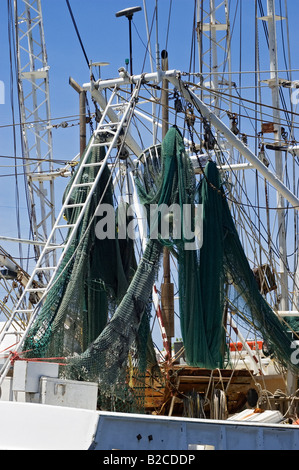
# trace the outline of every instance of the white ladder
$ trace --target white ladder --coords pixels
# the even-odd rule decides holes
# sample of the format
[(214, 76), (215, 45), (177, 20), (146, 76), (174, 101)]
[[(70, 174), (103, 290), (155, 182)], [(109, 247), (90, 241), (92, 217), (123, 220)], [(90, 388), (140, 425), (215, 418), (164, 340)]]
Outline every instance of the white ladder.
[[(115, 88), (104, 111), (100, 121), (90, 141), (62, 207), (38, 261), (24, 290), (12, 313), (11, 317), (6, 323), (0, 335), (0, 349), (4, 338), (8, 335), (14, 334), (19, 340), (13, 352), (18, 352), (23, 345), (27, 334), (38, 315), (41, 306), (53, 283), (55, 276), (64, 256), (72, 242), (82, 219), (84, 212), (92, 197), (95, 189), (101, 177), (110, 156), (113, 148), (117, 146), (119, 138), (125, 139), (125, 135), (132, 117), (135, 106), (137, 102), (141, 84), (141, 80), (136, 87), (129, 101), (113, 104), (117, 99), (119, 89)], [(84, 203), (76, 204), (71, 204), (72, 192), (80, 187), (90, 187), (89, 192)], [(96, 147), (104, 147), (108, 148), (105, 157), (101, 162), (93, 163), (87, 163), (91, 150)], [(100, 166), (94, 181), (85, 183), (79, 182), (85, 168)], [(73, 208), (78, 208), (78, 215), (75, 224), (66, 224), (65, 219), (63, 223), (65, 211)], [(21, 315), (26, 315), (30, 318), (27, 327), (18, 331), (10, 329), (18, 320)], [(35, 276), (45, 271), (50, 273), (48, 284), (42, 287), (35, 287), (36, 283)], [(117, 108), (122, 110), (122, 118), (117, 122), (105, 122), (109, 111)], [(67, 243), (60, 245), (53, 243), (56, 239), (57, 231), (67, 228), (68, 232)], [(0, 371), (0, 388), (11, 366), (10, 357), (7, 357)], [(45, 262), (50, 251), (54, 250), (58, 255), (61, 250), (56, 266), (44, 266)], [(40, 298), (37, 304), (31, 308), (23, 308), (23, 305), (29, 305), (29, 297), (31, 293), (37, 293)], [(110, 134), (109, 143), (105, 141), (98, 143), (96, 138), (105, 135)], [(126, 131), (121, 136), (122, 130)]]

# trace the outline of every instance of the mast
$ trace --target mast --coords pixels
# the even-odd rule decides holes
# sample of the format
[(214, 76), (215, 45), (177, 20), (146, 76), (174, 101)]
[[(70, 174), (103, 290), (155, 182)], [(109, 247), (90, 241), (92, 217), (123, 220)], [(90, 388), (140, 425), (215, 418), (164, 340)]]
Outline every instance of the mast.
[[(274, 129), (274, 145), (281, 146), (281, 118), (279, 108), (280, 108), (278, 66), (277, 48), (276, 27), (276, 21), (283, 19), (275, 14), (275, 4), (274, 0), (267, 0), (267, 17), (261, 18), (268, 21), (269, 41), (270, 67), (270, 78), (269, 85), (271, 89), (272, 98)], [(285, 212), (285, 204), (283, 196), (277, 192), (277, 209), (278, 231), (279, 240), (280, 264), (280, 272), (281, 298), (279, 306), (279, 310), (286, 311), (289, 309), (288, 293), (288, 276), (286, 267), (287, 263)], [(275, 152), (275, 169), (277, 178), (281, 181), (283, 181), (282, 151), (278, 148)]]
[[(171, 340), (174, 335), (174, 286), (171, 282), (170, 257), (170, 253), (168, 248), (164, 246), (163, 255), (163, 282), (161, 286), (162, 314), (166, 332), (170, 352), (171, 350)], [(162, 141), (168, 132), (169, 124), (169, 114), (168, 107), (169, 103), (168, 94), (168, 80), (164, 79), (162, 83), (161, 103), (162, 107)], [(162, 71), (168, 71), (168, 54), (166, 50), (163, 50), (161, 54), (162, 62)]]
[[(28, 203), (29, 214), (32, 226), (32, 237), (37, 242), (45, 242), (55, 221), (54, 178), (48, 178), (45, 182), (41, 177), (34, 183), (34, 173), (53, 172), (53, 166), (51, 121), (49, 87), (49, 70), (47, 59), (41, 4), (41, 0), (14, 0), (17, 57), (18, 69), (18, 87), (20, 111), (24, 165), (28, 189)], [(36, 260), (40, 255), (40, 247), (37, 243), (34, 247)], [(49, 253), (49, 259), (53, 256)]]
[[(133, 60), (132, 39), (132, 21), (134, 14), (135, 13), (141, 11), (141, 7), (137, 7), (127, 8), (116, 13), (116, 17), (120, 17), (124, 16), (128, 19), (129, 25), (129, 44), (130, 64), (130, 75), (133, 76)], [(131, 93), (133, 93), (133, 86), (131, 83)]]
[(80, 158), (81, 158), (85, 150), (86, 146), (86, 92), (71, 76), (69, 79), (69, 83), (72, 88), (78, 93), (79, 97), (79, 105), (80, 125)]
[[(230, 119), (233, 116), (232, 111), (232, 103), (227, 104), (228, 110), (225, 112), (220, 110), (221, 106), (221, 92), (231, 95), (232, 91), (231, 56), (231, 38), (229, 10), (228, 0), (197, 0), (197, 37), (199, 57), (199, 70), (201, 77), (200, 82), (203, 87), (200, 93), (201, 100), (207, 104), (213, 111), (216, 116), (222, 119), (228, 115)], [(226, 151), (228, 155), (228, 161), (233, 164), (234, 158), (234, 148), (215, 130), (218, 143), (222, 151)], [(214, 148), (216, 158), (220, 164), (222, 157), (218, 147)], [(209, 93), (204, 90), (209, 88)], [(231, 181), (232, 174), (228, 177)]]
[[(284, 18), (275, 14), (275, 0), (267, 0), (267, 16), (260, 19), (268, 21), (269, 43), (270, 67), (270, 79), (268, 82), (272, 95), (274, 139), (274, 145), (278, 147), (275, 151), (275, 169), (277, 178), (283, 183), (283, 170), (281, 146), (281, 118), (279, 109), (280, 107), (280, 99), (279, 95), (280, 89), (280, 85), (278, 73), (279, 68), (278, 65), (277, 44), (276, 29), (276, 21), (282, 21)], [(285, 202), (282, 194), (277, 192), (277, 211), (278, 231), (279, 249), (280, 257), (279, 261), (280, 273), (280, 294), (281, 296), (278, 308), (279, 312), (286, 312), (289, 310), (288, 287), (287, 258), (286, 230), (285, 215)], [(297, 376), (288, 370), (287, 375), (287, 390), (290, 397), (297, 390)]]
[[(227, 0), (202, 0), (197, 2), (197, 36), (199, 56), (199, 70), (202, 76), (202, 80), (204, 85), (213, 91), (217, 91), (225, 89), (227, 93), (231, 93), (231, 54), (230, 41), (231, 39), (230, 30), (229, 9)], [(210, 101), (206, 104), (214, 108), (214, 112), (217, 116), (221, 116), (218, 104), (219, 100), (219, 94), (208, 93)], [(223, 77), (228, 73), (227, 80)]]

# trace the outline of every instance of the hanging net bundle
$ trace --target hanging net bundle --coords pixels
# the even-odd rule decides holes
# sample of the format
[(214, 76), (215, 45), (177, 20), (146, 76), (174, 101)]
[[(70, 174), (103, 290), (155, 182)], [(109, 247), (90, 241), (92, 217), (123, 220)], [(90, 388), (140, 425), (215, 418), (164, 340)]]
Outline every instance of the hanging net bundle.
[[(70, 247), (65, 254), (55, 278), (37, 319), (28, 334), (24, 346), (27, 356), (52, 358), (59, 357), (67, 358), (66, 366), (62, 368), (62, 375), (68, 379), (94, 381), (101, 383), (100, 404), (102, 408), (126, 411), (138, 411), (144, 404), (144, 377), (148, 363), (155, 365), (155, 358), (150, 336), (149, 323), (151, 290), (160, 255), (160, 248), (153, 244), (148, 247), (137, 269), (132, 239), (117, 239), (117, 221), (115, 222), (116, 232), (114, 238), (99, 239), (96, 235), (96, 225), (100, 219), (94, 216), (99, 203), (113, 207), (113, 191), (110, 171), (106, 166)], [(72, 190), (72, 199), (70, 205), (85, 202), (88, 192), (87, 186)], [(80, 183), (93, 181), (100, 166), (84, 168)], [(103, 147), (93, 147), (87, 163), (98, 163), (104, 159)], [(65, 217), (70, 225), (75, 223), (78, 216), (78, 208), (72, 208), (66, 212)], [(130, 395), (133, 375), (137, 382), (137, 396)], [(72, 185), (75, 174), (65, 191), (67, 195)], [(130, 361), (130, 370), (126, 367)]]
[[(225, 331), (223, 325), (223, 277), (221, 259), (219, 252), (223, 243), (221, 235), (215, 226), (210, 232), (208, 217), (204, 226), (204, 239), (206, 248), (203, 254), (196, 247), (196, 207), (199, 201), (194, 171), (191, 161), (186, 152), (182, 136), (176, 127), (172, 127), (168, 132), (162, 143), (161, 156), (161, 168), (158, 173), (154, 163), (149, 162), (143, 176), (143, 180), (136, 181), (139, 192), (139, 199), (150, 211), (150, 207), (155, 205), (159, 207), (166, 205), (170, 209), (175, 207), (179, 208), (180, 217), (173, 216), (173, 223), (169, 228), (169, 237), (165, 239), (162, 232), (162, 216), (160, 212), (149, 220), (151, 232), (155, 231), (158, 224), (158, 233), (160, 242), (169, 248), (177, 259), (178, 266), (180, 319), (181, 329), (185, 350), (186, 361), (189, 365), (214, 369), (224, 366)], [(206, 204), (206, 211), (218, 209), (214, 199), (222, 199), (215, 190)], [(220, 214), (216, 214), (212, 221), (218, 223)], [(176, 230), (179, 223), (181, 230)], [(204, 261), (200, 264), (201, 256)]]
[[(202, 181), (201, 190), (203, 204), (205, 207), (205, 198), (209, 199), (209, 197), (218, 190), (219, 198), (217, 198), (218, 210), (211, 213), (207, 214), (210, 220), (210, 228), (204, 237), (204, 241), (202, 249), (201, 256), (205, 249), (205, 243), (208, 233), (213, 237), (213, 226), (221, 232), (222, 242), (223, 246), (222, 253), (223, 272), (225, 277), (225, 283), (230, 285), (228, 302), (233, 306), (239, 317), (247, 323), (249, 327), (254, 329), (267, 344), (267, 346), (279, 363), (288, 368), (298, 373), (298, 366), (292, 363), (291, 359), (293, 351), (292, 344), (292, 339), (287, 326), (274, 312), (260, 292), (257, 282), (241, 244), (229, 207), (219, 180), (219, 172), (214, 162), (208, 162), (205, 171), (205, 176)], [(215, 216), (222, 217), (218, 221), (214, 220)], [(206, 258), (205, 264), (209, 260)]]

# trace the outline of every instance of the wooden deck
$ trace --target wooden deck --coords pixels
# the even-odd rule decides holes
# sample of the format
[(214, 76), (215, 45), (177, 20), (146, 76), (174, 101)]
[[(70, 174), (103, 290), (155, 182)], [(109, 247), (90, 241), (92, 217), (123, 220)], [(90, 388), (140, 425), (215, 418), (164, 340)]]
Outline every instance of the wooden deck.
[(247, 370), (241, 370), (217, 369), (212, 371), (208, 369), (195, 368), (189, 366), (175, 365), (169, 370), (164, 382), (155, 380), (150, 384), (148, 379), (146, 391), (146, 412), (152, 414), (175, 416), (182, 416), (184, 412), (184, 401), (192, 400), (196, 397), (203, 399), (207, 398), (204, 410), (206, 417), (210, 417), (210, 403), (216, 389), (225, 392), (228, 414), (232, 414), (241, 410), (246, 403), (248, 390), (252, 387), (252, 378), (251, 373)]

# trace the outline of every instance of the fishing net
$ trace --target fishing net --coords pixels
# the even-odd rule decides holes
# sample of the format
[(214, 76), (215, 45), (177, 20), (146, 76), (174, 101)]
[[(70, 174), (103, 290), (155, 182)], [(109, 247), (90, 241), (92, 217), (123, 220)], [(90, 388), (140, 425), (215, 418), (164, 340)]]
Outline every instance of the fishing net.
[[(130, 295), (128, 288), (137, 268), (132, 240), (128, 238), (118, 240), (117, 235), (117, 221), (115, 239), (99, 239), (96, 235), (96, 225), (100, 219), (94, 215), (99, 202), (113, 207), (113, 191), (110, 171), (106, 166), (73, 240), (63, 259), (51, 288), (36, 320), (26, 338), (24, 349), (29, 357), (45, 357), (49, 358), (62, 357), (73, 357), (62, 370), (63, 375), (70, 379), (100, 381), (107, 409), (131, 410), (136, 411), (144, 404), (144, 386), (147, 358), (155, 365), (155, 360), (149, 329), (149, 305), (152, 281), (148, 283), (147, 290), (143, 284), (140, 299), (138, 294), (141, 283), (134, 283)], [(134, 372), (135, 380), (139, 381), (135, 388), (141, 392), (128, 405), (126, 385), (126, 366), (123, 362), (125, 357), (127, 361), (129, 356), (131, 366), (128, 376)], [(85, 201), (88, 193), (88, 186), (72, 189), (70, 204), (78, 204)], [(100, 165), (86, 167), (83, 172), (80, 183), (93, 182)], [(87, 163), (98, 163), (103, 160), (105, 153), (103, 147), (92, 147)], [(154, 265), (147, 263), (148, 251), (137, 272), (144, 271), (147, 278), (150, 271), (156, 269), (157, 259)], [(77, 207), (66, 210), (65, 217), (70, 225), (77, 220), (79, 211)], [(128, 297), (132, 299), (132, 307), (136, 315), (131, 315), (132, 311), (128, 307)], [(65, 191), (65, 196), (69, 191), (74, 179), (74, 175)], [(110, 387), (110, 398), (107, 402), (107, 387)], [(120, 304), (125, 316), (118, 313)], [(155, 252), (155, 247), (151, 247), (150, 253)], [(108, 324), (107, 330), (100, 336)], [(108, 384), (105, 389), (104, 383)]]
[[(210, 212), (209, 217), (211, 219), (210, 236), (213, 232), (212, 227), (216, 227), (221, 233), (223, 248), (222, 257), (223, 267), (226, 283), (230, 285), (229, 294), (229, 302), (239, 317), (250, 327), (260, 334), (267, 344), (268, 349), (272, 352), (273, 356), (283, 365), (293, 370), (298, 373), (298, 366), (292, 363), (291, 359), (293, 351), (292, 344), (292, 340), (289, 334), (287, 325), (279, 319), (260, 292), (257, 282), (243, 249), (223, 191), (219, 183), (219, 173), (215, 163), (209, 161), (205, 169), (205, 177), (202, 184), (202, 192), (207, 198), (211, 197), (217, 199), (218, 211)], [(215, 216), (220, 216), (222, 220), (218, 221), (214, 220)], [(215, 196), (216, 191), (220, 197)]]
[[(286, 325), (277, 317), (260, 292), (257, 283), (242, 246), (223, 190), (220, 174), (215, 163), (211, 161), (207, 163), (203, 178), (197, 188), (190, 160), (186, 154), (182, 137), (178, 130), (174, 127), (167, 134), (162, 144), (161, 159), (161, 169), (153, 158), (147, 164), (142, 183), (137, 181), (141, 203), (146, 205), (157, 204), (159, 208), (164, 204), (178, 204), (182, 213), (185, 205), (190, 206), (193, 215), (190, 220), (191, 233), (195, 233), (195, 207), (198, 202), (202, 208), (202, 246), (198, 249), (187, 249), (187, 242), (194, 242), (196, 237), (187, 239), (184, 235), (186, 231), (185, 218), (181, 217), (181, 238), (176, 238), (174, 227), (175, 217), (173, 217), (173, 225), (168, 238), (163, 240), (161, 225), (158, 232), (160, 242), (169, 247), (177, 258), (180, 300), (180, 320), (186, 360), (189, 365), (213, 369), (224, 367), (229, 358), (224, 325), (227, 302), (231, 305), (243, 321), (255, 330), (266, 342), (276, 359), (283, 365), (297, 371), (297, 366), (291, 362), (292, 352), (292, 342)], [(155, 229), (162, 218), (160, 212), (156, 219), (151, 218), (150, 222)], [(228, 298), (225, 287), (230, 286)]]
[[(65, 255), (59, 268), (52, 287), (49, 292), (38, 318), (27, 337), (25, 347), (34, 353), (47, 354), (51, 357), (58, 351), (68, 353), (79, 352), (85, 349), (99, 334), (107, 323), (108, 316), (116, 304), (126, 291), (131, 278), (130, 268), (124, 269), (125, 264), (124, 260), (129, 256), (133, 247), (128, 244), (122, 253), (117, 239), (113, 240), (108, 239), (101, 241), (97, 239), (95, 230), (97, 219), (93, 216), (100, 200), (104, 203), (113, 205), (112, 193), (109, 169), (105, 168), (99, 184), (84, 214), (82, 221), (70, 246)], [(85, 201), (89, 190), (85, 187), (73, 188), (70, 204), (79, 204)], [(99, 168), (98, 164), (83, 171), (80, 183), (87, 183), (93, 181)], [(104, 150), (93, 146), (87, 163), (98, 163), (104, 158)], [(79, 213), (79, 207), (67, 209), (64, 216), (69, 224), (75, 223)], [(66, 189), (65, 194), (69, 192), (75, 176), (74, 175)]]
[[(161, 158), (161, 169), (159, 169), (155, 159), (150, 159), (147, 163), (143, 178), (136, 181), (140, 200), (150, 212), (149, 206), (161, 207), (165, 205), (169, 210), (179, 207), (177, 214), (173, 214), (172, 223), (169, 228), (169, 238), (163, 238), (163, 212), (152, 213), (149, 221), (151, 229), (150, 235), (157, 233), (161, 243), (169, 248), (177, 259), (178, 265), (180, 320), (182, 336), (184, 344), (186, 360), (189, 365), (200, 367), (213, 368), (222, 367), (224, 363), (225, 333), (223, 326), (223, 274), (222, 259), (223, 241), (221, 223), (221, 206), (215, 202), (222, 197), (214, 190), (205, 201), (203, 217), (204, 222), (203, 235), (204, 245), (200, 252), (196, 247), (196, 207), (199, 202), (198, 192), (194, 172), (191, 161), (186, 152), (182, 136), (176, 127), (172, 127), (168, 132), (162, 143)], [(213, 219), (208, 217), (213, 212)], [(176, 230), (179, 223), (181, 230)]]
[[(137, 267), (135, 259), (133, 243), (129, 238), (119, 241), (116, 230), (114, 239), (99, 240), (96, 236), (97, 219), (94, 215), (99, 203), (114, 204), (110, 170), (106, 167), (81, 222), (75, 238), (65, 256), (39, 315), (28, 334), (24, 347), (31, 357), (67, 357), (66, 365), (63, 369), (63, 376), (71, 379), (97, 382), (99, 386), (99, 407), (106, 410), (137, 412), (144, 412), (146, 375), (149, 370), (154, 374), (157, 364), (150, 332), (151, 296), (153, 285), (157, 277), (162, 252), (165, 245), (177, 259), (180, 297), (180, 320), (187, 364), (213, 369), (223, 367), (226, 357), (224, 318), (225, 304), (224, 287), (227, 282), (235, 287), (229, 301), (239, 304), (238, 314), (263, 335), (272, 346), (276, 356), (285, 364), (290, 364), (291, 346), (287, 331), (260, 293), (256, 281), (243, 250), (229, 210), (215, 162), (208, 162), (201, 183), (197, 186), (192, 164), (185, 150), (182, 134), (173, 126), (163, 141), (159, 158), (141, 162), (136, 172), (136, 183), (141, 204), (146, 208), (148, 220), (148, 242)], [(196, 232), (196, 208), (199, 203), (202, 207), (203, 240), (201, 247)], [(81, 182), (93, 181), (99, 165), (84, 169)], [(83, 202), (87, 195), (87, 188), (81, 187), (73, 192), (73, 203)], [(104, 156), (104, 151), (93, 147), (88, 162), (100, 162)], [(70, 224), (75, 222), (79, 211), (75, 208), (64, 214)], [(168, 220), (168, 234), (163, 227)], [(186, 207), (190, 217), (184, 217)], [(166, 213), (161, 209), (166, 206)]]

